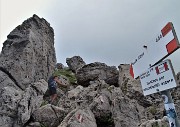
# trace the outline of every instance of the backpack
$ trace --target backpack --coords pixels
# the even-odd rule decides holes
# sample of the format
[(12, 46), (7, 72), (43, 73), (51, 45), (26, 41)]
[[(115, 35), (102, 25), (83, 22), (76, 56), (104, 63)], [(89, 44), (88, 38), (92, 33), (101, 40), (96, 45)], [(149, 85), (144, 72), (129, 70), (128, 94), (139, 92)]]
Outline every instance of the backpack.
[(56, 86), (56, 81), (55, 81), (53, 76), (51, 76), (48, 81), (48, 86), (51, 87), (56, 87), (57, 85)]

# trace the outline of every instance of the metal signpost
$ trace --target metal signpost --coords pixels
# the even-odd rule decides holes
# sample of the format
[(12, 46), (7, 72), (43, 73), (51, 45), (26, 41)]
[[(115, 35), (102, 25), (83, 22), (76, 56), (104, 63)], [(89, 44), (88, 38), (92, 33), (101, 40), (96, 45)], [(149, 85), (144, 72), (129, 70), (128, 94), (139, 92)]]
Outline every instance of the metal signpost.
[(172, 67), (171, 61), (170, 60), (166, 60), (150, 68), (146, 71), (140, 75), (140, 79), (142, 86), (143, 92), (145, 96), (148, 95), (159, 92), (161, 92), (163, 100), (164, 100), (164, 104), (167, 116), (168, 116), (169, 120), (170, 127), (180, 127), (177, 117), (177, 113), (176, 113), (173, 101), (169, 91), (169, 89), (176, 87), (177, 84), (176, 81), (174, 70)]
[(170, 127), (180, 127), (180, 124), (177, 117), (177, 112), (176, 114), (175, 108), (169, 89), (171, 89), (177, 86), (175, 74), (170, 60), (167, 60), (163, 61), (164, 59), (175, 51), (179, 48), (180, 48), (180, 45), (175, 32), (173, 25), (169, 22), (161, 31), (161, 32), (158, 37), (153, 41), (155, 42), (149, 43), (150, 44), (144, 46), (144, 52), (141, 54), (132, 62), (130, 70), (130, 74), (135, 78), (140, 77), (140, 79), (142, 86), (143, 92), (145, 96), (148, 95), (159, 92), (161, 92), (162, 97), (164, 101), (164, 105), (166, 112), (167, 117), (168, 115), (169, 123)]

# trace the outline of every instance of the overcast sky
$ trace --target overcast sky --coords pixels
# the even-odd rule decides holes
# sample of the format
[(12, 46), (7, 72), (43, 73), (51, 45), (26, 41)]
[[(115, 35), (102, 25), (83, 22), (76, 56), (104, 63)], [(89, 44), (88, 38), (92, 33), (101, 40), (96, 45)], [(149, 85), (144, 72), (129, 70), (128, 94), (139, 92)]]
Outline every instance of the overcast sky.
[[(21, 24), (25, 20), (35, 14), (36, 14), (41, 18), (45, 18), (51, 25), (54, 29), (55, 35), (55, 43), (57, 62), (62, 63), (66, 66), (66, 59), (76, 55), (81, 56), (86, 63), (101, 62), (111, 66), (117, 66), (126, 63), (130, 64), (140, 54), (143, 47), (142, 46), (152, 40), (168, 22), (172, 22), (175, 28), (177, 35), (180, 41), (180, 0), (0, 0), (0, 47), (1, 47), (7, 36), (15, 27)], [(176, 73), (180, 71), (180, 49), (179, 49), (169, 57), (173, 64)]]

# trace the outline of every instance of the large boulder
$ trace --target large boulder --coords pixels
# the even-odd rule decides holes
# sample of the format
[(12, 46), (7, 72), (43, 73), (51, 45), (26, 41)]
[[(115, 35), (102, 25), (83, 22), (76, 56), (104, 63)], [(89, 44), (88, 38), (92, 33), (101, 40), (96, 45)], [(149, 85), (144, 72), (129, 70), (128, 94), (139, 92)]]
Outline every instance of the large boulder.
[[(132, 77), (129, 72), (130, 72), (130, 65), (128, 64), (122, 64), (118, 66), (119, 70), (119, 74), (118, 83), (120, 88), (122, 89), (123, 93), (124, 93), (129, 96), (134, 96), (135, 91), (136, 92), (137, 92), (142, 95), (143, 94), (142, 89), (140, 82), (140, 81), (138, 78), (137, 80)], [(131, 95), (132, 93), (133, 95)]]
[(32, 117), (33, 117), (35, 122), (38, 122), (45, 126), (52, 127), (56, 127), (62, 122), (64, 118), (67, 114), (67, 113), (68, 112), (63, 109), (59, 107), (53, 105), (47, 104), (49, 105), (45, 105), (41, 107), (35, 111), (33, 113)]
[(124, 94), (131, 99), (134, 99), (138, 101), (138, 103), (144, 107), (148, 107), (152, 105), (154, 103), (151, 101), (151, 97), (149, 100), (149, 98), (144, 96), (142, 90), (141, 84), (139, 79), (137, 79), (137, 80), (132, 77), (129, 72), (130, 72), (130, 65), (128, 64), (122, 64), (118, 66), (119, 70), (119, 77), (118, 82), (119, 86)]
[(118, 97), (113, 97), (113, 103), (112, 116), (114, 120), (115, 127), (138, 127), (139, 123), (140, 125), (139, 113), (136, 106), (137, 104), (137, 102), (129, 99), (127, 97), (123, 97), (117, 96)]
[(72, 112), (70, 112), (60, 125), (57, 127), (97, 127), (95, 117), (94, 119), (94, 114), (92, 112), (89, 108), (85, 108), (81, 109), (82, 108), (78, 109), (72, 110)]
[(45, 80), (41, 80), (37, 82), (30, 85), (30, 87), (26, 88), (18, 105), (18, 109), (17, 116), (18, 117), (17, 121), (19, 125), (24, 125), (30, 118), (33, 112), (38, 109), (41, 105), (43, 101), (43, 96), (47, 89), (48, 85), (46, 81)]
[(92, 111), (95, 116), (97, 125), (102, 126), (106, 126), (108, 124), (114, 125), (111, 111), (111, 107), (110, 102), (111, 102), (108, 97), (104, 94), (101, 94), (95, 97), (93, 102), (91, 103), (90, 107)]
[(12, 127), (13, 123), (14, 125), (15, 118), (17, 118), (18, 104), (22, 96), (22, 91), (20, 91), (16, 89), (13, 87), (2, 87), (4, 88), (0, 89), (0, 115), (1, 113), (0, 118), (0, 127)]
[(98, 79), (102, 80), (105, 80), (105, 82), (111, 85), (113, 85), (117, 86), (118, 84), (118, 73), (119, 75), (117, 68), (114, 66), (108, 66), (104, 63), (96, 62), (94, 63), (88, 64), (83, 66), (82, 68), (78, 69), (76, 75), (77, 81), (80, 85), (84, 86), (88, 86), (91, 84), (88, 82), (93, 81)]
[(166, 116), (161, 119), (155, 120), (156, 119), (149, 120), (141, 124), (140, 127), (168, 127), (169, 126), (168, 119)]
[(66, 62), (70, 69), (75, 73), (77, 72), (77, 70), (85, 65), (86, 65), (86, 64), (80, 56), (74, 56), (71, 58), (66, 58)]
[(1, 113), (0, 117), (1, 123), (4, 127), (11, 127), (13, 126), (20, 127), (26, 124), (30, 118), (30, 117), (35, 110), (39, 108), (43, 100), (43, 96), (48, 86), (46, 81), (44, 80), (39, 80), (41, 81), (31, 84), (29, 84), (29, 88), (28, 86), (25, 90), (26, 91), (18, 90), (14, 87), (10, 86), (4, 87), (0, 89), (0, 107)]
[(0, 58), (0, 67), (3, 68), (9, 72), (22, 89), (24, 89), (29, 86), (27, 85), (30, 83), (38, 81), (39, 79), (43, 79), (47, 80), (48, 78), (52, 73), (55, 66), (56, 60), (55, 50), (54, 45), (54, 33), (53, 29), (50, 25), (45, 19), (41, 18), (40, 18), (36, 15), (32, 15), (34, 16), (30, 18), (23, 22), (22, 25), (17, 26), (7, 37), (7, 39), (3, 44), (2, 53), (1, 51)]
[[(33, 111), (40, 107), (43, 99), (43, 95), (47, 89), (47, 82), (45, 82), (52, 73), (55, 66), (56, 60), (54, 44), (54, 32), (52, 28), (48, 22), (44, 19), (40, 18), (36, 15), (32, 15), (34, 16), (21, 23), (23, 24), (18, 26), (7, 36), (7, 40), (3, 43), (3, 47), (0, 56), (0, 108), (1, 112), (0, 119), (0, 126), (6, 127), (10, 127), (14, 126), (18, 127), (20, 126), (24, 126), (29, 120)], [(44, 80), (38, 81), (41, 79), (46, 79)]]

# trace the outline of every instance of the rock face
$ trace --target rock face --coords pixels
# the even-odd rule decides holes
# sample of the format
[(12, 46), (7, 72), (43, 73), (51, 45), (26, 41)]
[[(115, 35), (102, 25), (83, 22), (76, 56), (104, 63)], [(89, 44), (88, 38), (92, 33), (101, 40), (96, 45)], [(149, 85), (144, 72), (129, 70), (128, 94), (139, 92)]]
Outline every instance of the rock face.
[(84, 66), (85, 64), (86, 66), (86, 64), (80, 56), (74, 56), (71, 58), (66, 58), (66, 62), (69, 67), (72, 71), (76, 73), (78, 69)]
[(33, 15), (33, 17), (29, 18), (16, 28), (7, 36), (7, 40), (3, 43), (3, 47), (0, 56), (0, 127), (21, 127), (26, 125), (31, 117), (33, 112), (40, 107), (43, 100), (43, 96), (48, 87), (46, 80), (52, 73), (54, 69), (56, 61), (55, 51), (54, 44), (54, 33), (48, 22), (44, 19), (40, 18), (36, 15)]
[(14, 87), (10, 86), (4, 87), (0, 89), (0, 107), (1, 111), (0, 120), (0, 126), (3, 127), (20, 127), (27, 123), (30, 118), (30, 117), (35, 110), (39, 108), (43, 100), (43, 96), (47, 88), (47, 82), (44, 80), (40, 80), (40, 81), (30, 85), (24, 90), (26, 91), (19, 90)]
[(89, 64), (88, 64), (77, 70), (77, 71), (76, 75), (78, 83), (83, 86), (88, 86), (90, 81), (93, 81), (98, 79), (103, 80), (107, 81), (106, 82), (106, 83), (117, 86), (118, 84), (118, 71), (115, 66), (107, 66), (106, 64), (98, 62), (93, 63)]
[(41, 18), (40, 18), (36, 15), (32, 15), (34, 16), (30, 18), (17, 27), (7, 36), (7, 40), (3, 43), (3, 46), (2, 51), (0, 55), (0, 67), (6, 70), (11, 74), (22, 89), (25, 89), (29, 83), (38, 81), (39, 79), (43, 79), (47, 80), (50, 75), (51, 75), (53, 70), (55, 66), (56, 60), (54, 44), (54, 32), (50, 25), (45, 19)]
[(44, 126), (52, 127), (56, 127), (60, 124), (67, 113), (64, 109), (48, 104), (49, 105), (45, 105), (41, 107), (33, 113), (33, 117), (35, 120), (36, 121), (41, 122), (39, 123), (43, 123)]
[[(8, 39), (4, 43), (3, 49), (0, 58), (0, 127), (80, 127), (143, 127), (168, 126), (167, 118), (164, 114), (164, 104), (159, 93), (147, 96), (143, 95), (139, 79), (135, 80), (130, 76), (129, 71), (130, 65), (126, 64), (122, 64), (118, 67), (119, 71), (113, 66), (108, 66), (103, 63), (97, 62), (89, 64), (86, 64), (79, 55), (71, 58), (67, 58), (68, 69), (61, 64), (56, 64), (58, 78), (68, 86), (65, 88), (57, 87), (57, 97), (53, 104), (48, 104), (49, 95), (45, 96), (48, 86), (47, 79), (53, 72), (56, 61), (54, 47), (54, 35), (53, 30), (50, 26), (44, 19), (41, 19), (35, 15), (26, 21), (15, 29), (8, 35)], [(178, 117), (180, 117), (180, 86), (179, 86), (171, 90), (175, 105)], [(72, 72), (68, 73), (70, 69), (74, 71), (73, 75), (76, 75), (77, 83), (71, 82), (68, 76), (72, 78)], [(180, 83), (180, 72), (177, 75), (177, 82)]]

